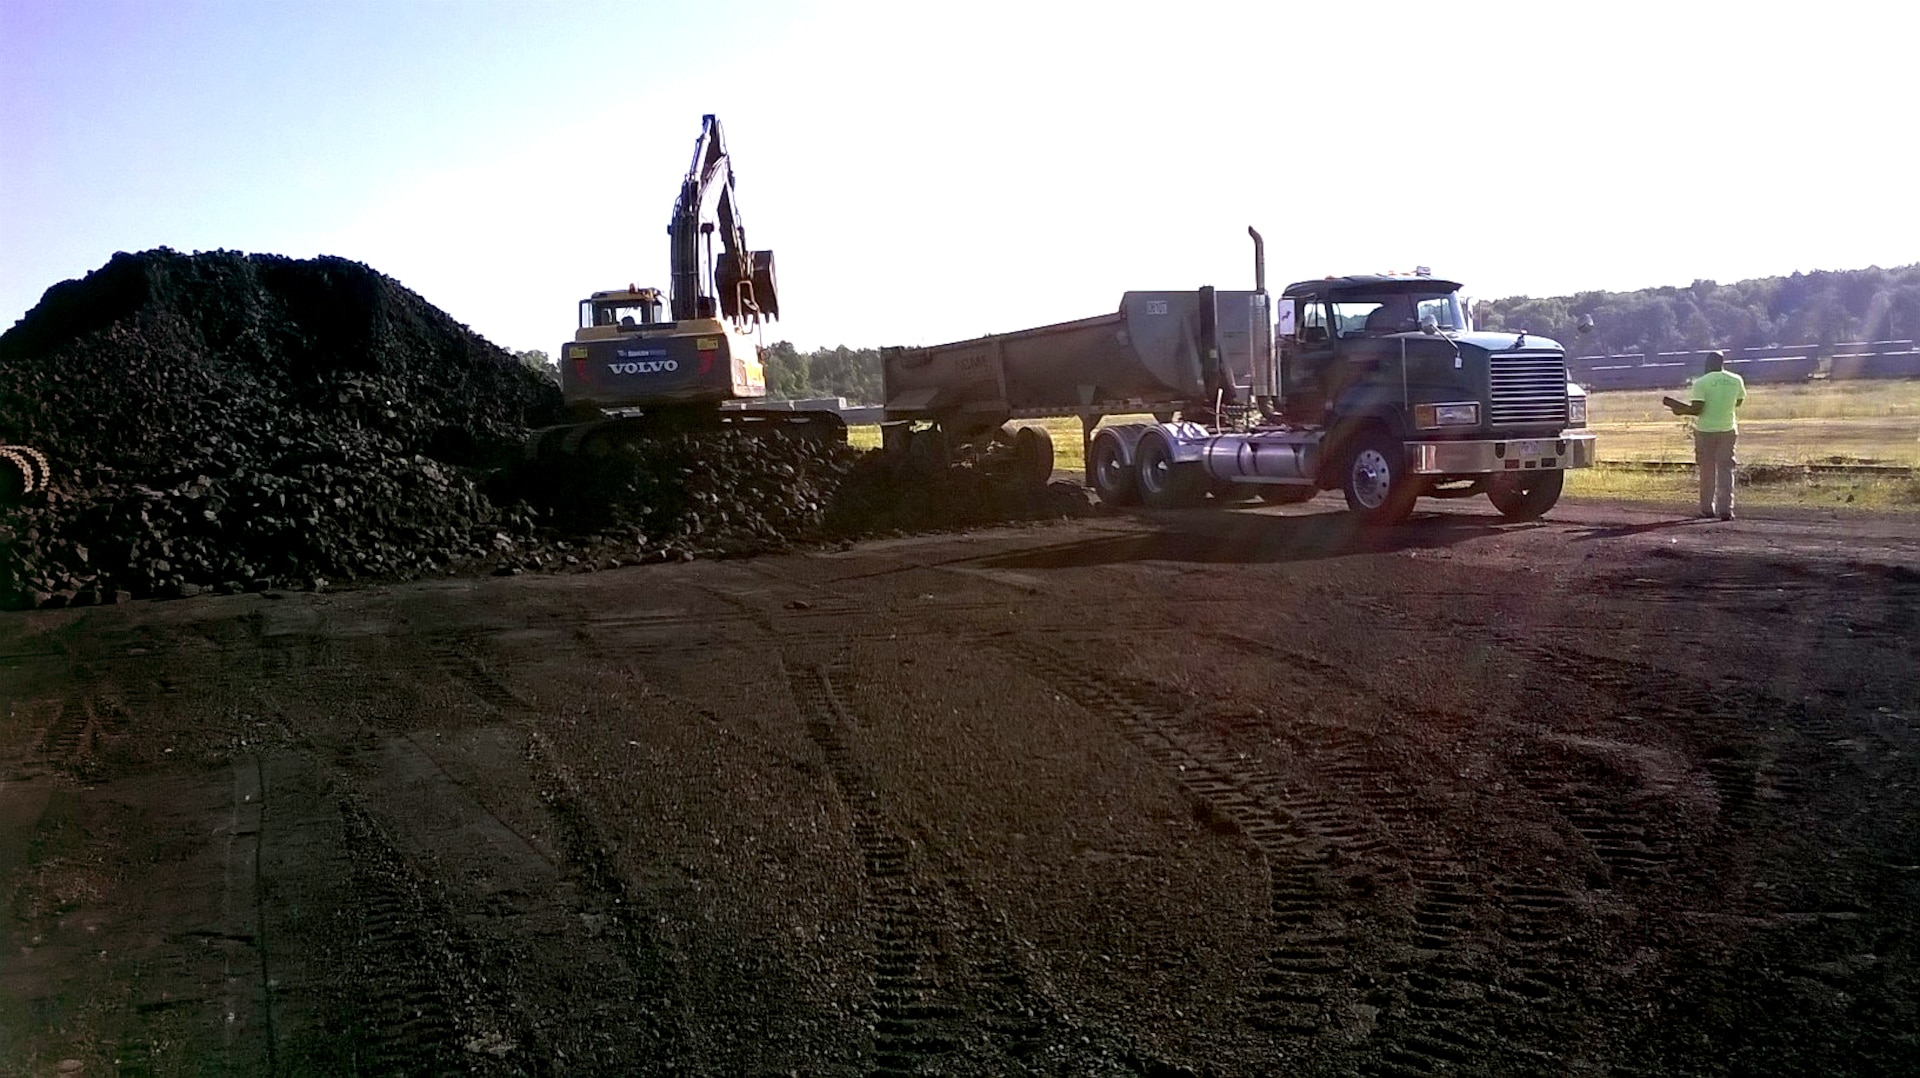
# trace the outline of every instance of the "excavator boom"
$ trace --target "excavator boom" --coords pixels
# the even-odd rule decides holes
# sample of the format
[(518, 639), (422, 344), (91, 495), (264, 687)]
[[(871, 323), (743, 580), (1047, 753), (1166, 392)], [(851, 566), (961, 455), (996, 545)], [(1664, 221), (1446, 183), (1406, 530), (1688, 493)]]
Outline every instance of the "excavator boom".
[[(749, 324), (778, 318), (772, 251), (748, 251), (735, 195), (735, 182), (720, 124), (714, 115), (703, 116), (703, 128), (669, 226), (671, 266), (671, 316), (675, 321), (717, 315), (710, 305), (717, 302), (719, 316)], [(712, 250), (716, 233), (722, 250)]]

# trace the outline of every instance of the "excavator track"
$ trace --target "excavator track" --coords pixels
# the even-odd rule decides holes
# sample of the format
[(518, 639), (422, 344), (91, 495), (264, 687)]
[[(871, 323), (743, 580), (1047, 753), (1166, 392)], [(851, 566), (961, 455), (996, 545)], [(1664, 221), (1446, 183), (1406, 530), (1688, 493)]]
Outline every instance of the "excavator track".
[(661, 411), (631, 416), (621, 416), (540, 429), (526, 443), (526, 459), (544, 461), (579, 456), (604, 456), (625, 445), (674, 436), (738, 432), (760, 437), (786, 437), (839, 445), (847, 444), (847, 424), (834, 412), (816, 411), (714, 409), (682, 412)]

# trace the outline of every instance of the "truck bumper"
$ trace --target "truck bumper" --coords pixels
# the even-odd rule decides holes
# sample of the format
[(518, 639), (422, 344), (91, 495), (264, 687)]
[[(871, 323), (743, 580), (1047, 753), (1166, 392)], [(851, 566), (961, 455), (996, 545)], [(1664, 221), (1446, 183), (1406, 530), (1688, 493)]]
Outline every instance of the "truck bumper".
[(1594, 461), (1595, 436), (1588, 432), (1564, 432), (1556, 437), (1525, 439), (1500, 439), (1473, 441), (1409, 442), (1407, 448), (1411, 469), (1418, 474), (1447, 475), (1471, 475), (1530, 469), (1566, 469), (1591, 467)]

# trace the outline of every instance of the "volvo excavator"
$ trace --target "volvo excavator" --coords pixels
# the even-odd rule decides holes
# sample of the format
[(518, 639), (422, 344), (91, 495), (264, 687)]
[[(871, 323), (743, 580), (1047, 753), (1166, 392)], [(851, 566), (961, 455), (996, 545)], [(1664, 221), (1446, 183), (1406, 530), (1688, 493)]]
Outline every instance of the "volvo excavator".
[(717, 118), (707, 114), (669, 223), (670, 291), (634, 287), (596, 292), (579, 303), (579, 329), (560, 350), (559, 375), (563, 398), (572, 422), (539, 432), (529, 447), (536, 456), (596, 451), (626, 441), (666, 434), (740, 429), (845, 442), (846, 427), (837, 413), (752, 408), (752, 402), (767, 397), (767, 380), (758, 342), (760, 328), (779, 316), (772, 251), (748, 249), (739, 211), (732, 168)]

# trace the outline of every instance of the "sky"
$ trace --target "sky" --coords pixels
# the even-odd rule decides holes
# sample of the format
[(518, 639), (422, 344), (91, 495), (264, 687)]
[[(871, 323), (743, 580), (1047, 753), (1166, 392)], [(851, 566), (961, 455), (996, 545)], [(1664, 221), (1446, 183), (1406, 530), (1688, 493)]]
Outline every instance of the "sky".
[(575, 329), (578, 300), (597, 289), (668, 284), (666, 225), (706, 112), (722, 120), (749, 246), (775, 250), (782, 317), (764, 336), (804, 348), (935, 343), (1105, 313), (1130, 289), (1251, 288), (1251, 225), (1266, 236), (1269, 286), (1323, 275), (1431, 268), (1481, 298), (1614, 290), (1920, 262), (1911, 53), (1920, 7), (1833, 0), (1811, 9), (1711, 3), (1247, 3), (768, 0), (609, 3), (484, 0), (255, 0), (251, 2), (0, 0), (0, 328), (21, 318), (51, 285), (101, 267), (116, 251), (217, 249), (354, 259), (389, 275), (503, 348), (555, 352)]

